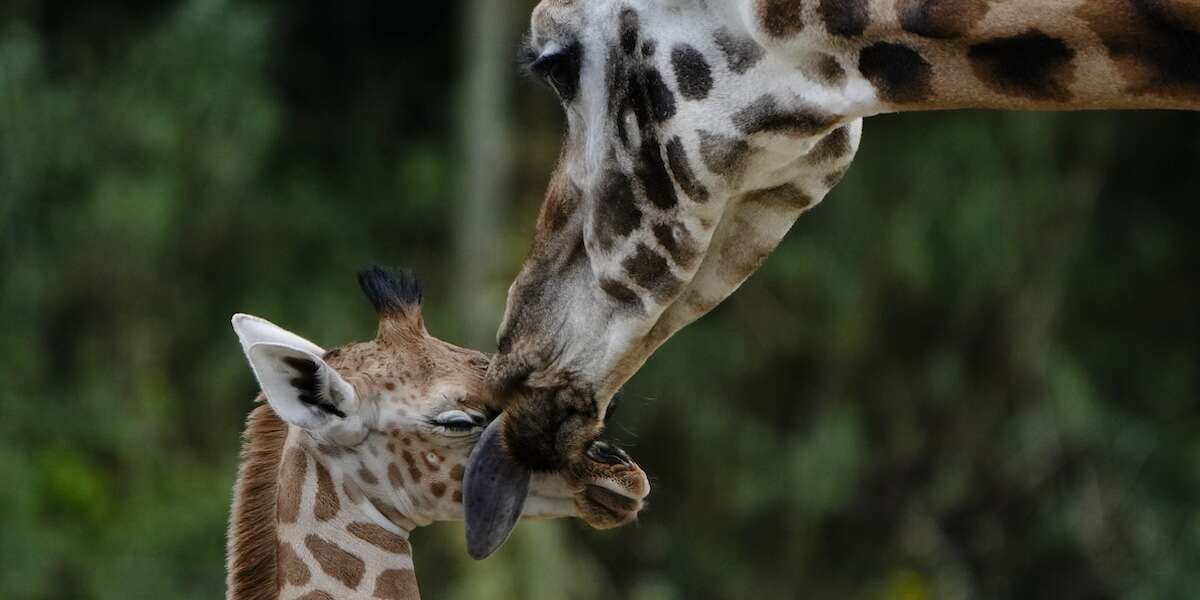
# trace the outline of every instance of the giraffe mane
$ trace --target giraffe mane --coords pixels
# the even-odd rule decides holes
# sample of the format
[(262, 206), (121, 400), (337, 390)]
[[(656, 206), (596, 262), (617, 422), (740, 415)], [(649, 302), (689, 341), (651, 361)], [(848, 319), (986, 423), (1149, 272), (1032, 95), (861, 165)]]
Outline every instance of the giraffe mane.
[(227, 539), (227, 597), (231, 600), (275, 600), (278, 596), (276, 551), (277, 539), (275, 518), (279, 468), (284, 444), (288, 434), (288, 425), (280, 419), (267, 403), (262, 402), (250, 413), (243, 435), (243, 443)]

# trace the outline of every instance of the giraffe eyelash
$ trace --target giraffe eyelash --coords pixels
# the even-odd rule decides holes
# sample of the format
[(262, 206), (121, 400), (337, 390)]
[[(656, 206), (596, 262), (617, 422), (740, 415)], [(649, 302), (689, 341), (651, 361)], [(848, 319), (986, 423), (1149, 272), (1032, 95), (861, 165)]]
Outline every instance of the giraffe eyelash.
[(428, 420), (428, 423), (435, 428), (443, 428), (448, 431), (458, 433), (464, 433), (481, 427), (485, 424), (484, 416), (460, 410), (455, 410), (442, 413)]

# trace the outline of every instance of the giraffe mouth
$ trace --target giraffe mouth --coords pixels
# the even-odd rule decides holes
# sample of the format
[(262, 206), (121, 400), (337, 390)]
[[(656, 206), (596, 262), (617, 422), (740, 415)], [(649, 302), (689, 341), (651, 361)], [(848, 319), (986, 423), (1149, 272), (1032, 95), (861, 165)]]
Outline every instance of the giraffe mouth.
[(588, 447), (583, 465), (582, 490), (576, 497), (576, 508), (580, 518), (596, 529), (608, 529), (623, 526), (635, 520), (644, 506), (644, 501), (650, 491), (649, 480), (645, 473), (623, 450), (608, 443), (597, 440)]
[[(643, 470), (620, 448), (594, 438), (584, 444), (573, 460), (561, 468), (538, 472), (538, 490), (532, 484), (534, 472), (513, 456), (506, 444), (504, 432), (512, 415), (503, 414), (488, 425), (470, 454), (463, 484), (467, 545), (468, 553), (477, 560), (488, 557), (503, 545), (522, 516), (567, 516), (571, 513), (538, 515), (528, 513), (529, 501), (553, 504), (570, 498), (574, 505), (574, 514), (596, 529), (607, 529), (627, 524), (635, 519), (649, 491), (649, 482)], [(547, 489), (546, 478), (561, 479), (562, 486), (557, 489)]]

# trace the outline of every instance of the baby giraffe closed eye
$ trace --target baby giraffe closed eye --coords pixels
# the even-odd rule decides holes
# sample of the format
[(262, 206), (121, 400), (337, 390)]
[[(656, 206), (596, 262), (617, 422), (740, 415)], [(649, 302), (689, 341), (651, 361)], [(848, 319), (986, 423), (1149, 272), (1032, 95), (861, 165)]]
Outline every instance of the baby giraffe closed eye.
[(376, 339), (327, 351), (309, 341), (261, 319), (243, 315), (234, 316), (233, 325), (267, 402), (253, 410), (246, 429), (228, 540), (228, 598), (235, 600), (352, 598), (419, 599), (408, 536), (413, 529), (436, 521), (468, 519), (470, 553), (480, 559), (503, 543), (516, 519), (577, 516), (596, 528), (618, 527), (635, 519), (650, 488), (644, 472), (622, 451), (597, 440), (587, 449), (592, 464), (585, 479), (553, 472), (528, 473), (509, 459), (497, 433), (505, 414), (483, 384), (489, 357), (429, 336), (421, 318), (419, 284), (406, 274), (375, 268), (360, 274), (360, 285), (380, 317)]

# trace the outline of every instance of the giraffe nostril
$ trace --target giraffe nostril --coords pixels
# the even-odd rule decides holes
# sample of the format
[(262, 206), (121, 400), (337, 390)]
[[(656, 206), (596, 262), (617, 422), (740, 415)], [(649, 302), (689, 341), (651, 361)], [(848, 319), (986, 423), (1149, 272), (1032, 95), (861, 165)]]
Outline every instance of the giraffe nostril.
[(593, 461), (609, 465), (632, 465), (633, 461), (624, 451), (603, 441), (596, 441), (587, 449), (587, 456)]

